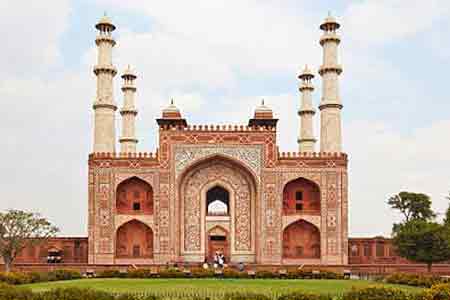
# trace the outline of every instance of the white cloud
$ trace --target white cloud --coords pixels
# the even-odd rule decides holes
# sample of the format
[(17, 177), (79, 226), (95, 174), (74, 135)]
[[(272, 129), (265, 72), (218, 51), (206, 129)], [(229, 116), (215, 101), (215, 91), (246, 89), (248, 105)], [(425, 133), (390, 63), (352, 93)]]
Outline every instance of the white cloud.
[[(376, 235), (382, 233), (386, 235), (390, 234), (393, 222), (399, 220), (399, 215), (392, 211), (386, 203), (388, 197), (404, 190), (414, 192), (422, 192), (431, 196), (433, 203), (433, 208), (440, 213), (444, 212), (448, 205), (445, 197), (450, 190), (450, 183), (448, 179), (450, 143), (447, 137), (450, 130), (450, 119), (435, 122), (424, 128), (418, 128), (407, 134), (403, 134), (384, 123), (376, 123), (364, 121), (355, 121), (348, 124), (346, 132), (350, 164), (350, 208), (351, 232), (355, 235)], [(379, 222), (381, 215), (383, 221)]]
[(348, 7), (342, 22), (345, 24), (345, 32), (356, 42), (371, 44), (379, 44), (392, 41), (396, 39), (406, 38), (428, 29), (437, 21), (450, 13), (450, 2), (446, 0), (430, 0), (426, 1), (420, 0), (381, 0), (373, 1), (365, 0), (351, 3)]
[(18, 76), (22, 77), (46, 72), (50, 66), (57, 64), (60, 58), (59, 43), (59, 39), (68, 26), (68, 17), (71, 10), (69, 0), (61, 0), (55, 1), (49, 0), (41, 1), (37, 1), (17, 0), (19, 1), (0, 1), (0, 17), (2, 24), (0, 27), (0, 35), (2, 38), (2, 54), (0, 57), (0, 64), (2, 67), (0, 71), (0, 79), (6, 78), (12, 76)]
[[(143, 13), (152, 20), (151, 32), (132, 32), (126, 24), (118, 24), (117, 39), (114, 61), (120, 71), (129, 63), (137, 70), (137, 104), (139, 111), (137, 127), (140, 151), (155, 151), (158, 131), (155, 120), (172, 96), (189, 123), (246, 123), (263, 97), (279, 119), (279, 143), (281, 152), (297, 150), (299, 93), (296, 89), (295, 77), (301, 65), (308, 63), (316, 69), (321, 62), (320, 33), (317, 27), (323, 16), (302, 8), (300, 4), (253, 1), (140, 1), (98, 0), (104, 5)], [(62, 227), (64, 234), (85, 234), (87, 198), (86, 185), (87, 154), (90, 150), (92, 127), (92, 104), (95, 93), (95, 78), (90, 70), (96, 59), (96, 48), (87, 49), (81, 60), (78, 73), (63, 72), (56, 75), (48, 71), (60, 62), (60, 38), (67, 28), (70, 9), (68, 1), (17, 1), (6, 4), (0, 1), (0, 15), (3, 25), (0, 32), (7, 43), (0, 58), (0, 93), (4, 110), (8, 112), (0, 121), (0, 131), (4, 144), (1, 150), (2, 163), (4, 188), (0, 189), (1, 208), (16, 207), (41, 211)], [(444, 177), (450, 166), (445, 154), (450, 151), (442, 136), (450, 129), (447, 121), (437, 122), (420, 129), (412, 129), (410, 136), (400, 133), (394, 120), (376, 124), (359, 120), (359, 114), (346, 118), (355, 104), (367, 103), (367, 111), (373, 110), (373, 103), (414, 105), (416, 99), (424, 98), (427, 94), (409, 80), (404, 71), (377, 53), (360, 48), (356, 42), (368, 42), (383, 43), (429, 29), (446, 11), (442, 1), (432, 1), (428, 8), (413, 0), (409, 9), (403, 1), (384, 1), (351, 3), (344, 18), (342, 93), (345, 107), (343, 113), (349, 124), (344, 124), (345, 149), (350, 153), (351, 233), (372, 235), (390, 232), (390, 221), (396, 218), (385, 205), (385, 198), (403, 188), (430, 193), (435, 201), (435, 207), (444, 210), (443, 194), (450, 188)], [(272, 79), (292, 77), (293, 87), (288, 90), (271, 90)], [(120, 76), (115, 79), (116, 101), (121, 106)], [(320, 95), (320, 81), (317, 77), (314, 99), (317, 106)], [(378, 222), (379, 217), (367, 218), (368, 206), (372, 215), (387, 217), (381, 226)], [(241, 79), (258, 86), (250, 88), (243, 86)], [(316, 116), (316, 136), (318, 132), (319, 111)], [(258, 84), (267, 78), (268, 85)], [(380, 19), (377, 24), (366, 20)], [(118, 134), (120, 119), (117, 114)], [(23, 26), (27, 18), (28, 27)]]

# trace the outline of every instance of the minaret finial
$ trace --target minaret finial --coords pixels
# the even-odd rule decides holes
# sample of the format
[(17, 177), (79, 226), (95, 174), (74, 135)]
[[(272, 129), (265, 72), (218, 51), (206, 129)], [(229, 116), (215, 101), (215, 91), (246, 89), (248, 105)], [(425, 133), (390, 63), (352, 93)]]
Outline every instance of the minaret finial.
[(264, 106), (265, 105), (265, 101), (263, 97), (262, 100), (261, 104)]
[(104, 14), (105, 18), (107, 15), (107, 11), (105, 9)]
[(174, 100), (175, 99), (171, 98), (171, 105), (174, 105)]

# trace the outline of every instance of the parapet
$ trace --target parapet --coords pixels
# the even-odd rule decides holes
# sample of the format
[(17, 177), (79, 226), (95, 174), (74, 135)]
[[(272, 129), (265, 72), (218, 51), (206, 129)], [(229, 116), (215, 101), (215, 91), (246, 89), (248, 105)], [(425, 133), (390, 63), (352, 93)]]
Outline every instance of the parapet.
[(321, 159), (325, 158), (327, 159), (332, 158), (343, 159), (347, 159), (347, 155), (346, 153), (336, 152), (278, 152), (278, 159), (288, 159), (309, 158), (319, 158)]
[(153, 153), (151, 152), (138, 152), (134, 153), (130, 152), (94, 152), (89, 155), (89, 159), (127, 159), (131, 158), (146, 159), (150, 159), (157, 160), (158, 158), (158, 152)]
[(175, 125), (161, 125), (160, 128), (162, 130), (169, 130), (190, 131), (213, 132), (256, 132), (269, 131), (273, 132), (277, 130), (275, 126), (259, 126), (237, 125), (233, 125), (229, 124), (227, 125), (189, 125), (185, 126)]

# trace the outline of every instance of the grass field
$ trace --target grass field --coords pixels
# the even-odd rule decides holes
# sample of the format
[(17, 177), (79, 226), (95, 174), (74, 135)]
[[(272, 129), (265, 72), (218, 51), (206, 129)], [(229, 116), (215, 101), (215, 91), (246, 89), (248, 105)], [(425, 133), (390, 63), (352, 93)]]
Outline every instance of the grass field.
[(229, 292), (251, 292), (274, 295), (284, 294), (294, 291), (303, 291), (326, 294), (338, 295), (354, 287), (363, 287), (371, 285), (379, 285), (395, 287), (410, 291), (420, 291), (420, 289), (406, 286), (392, 285), (359, 280), (291, 280), (257, 279), (83, 279), (75, 280), (39, 283), (24, 285), (37, 292), (60, 287), (74, 287), (91, 288), (110, 292), (125, 293), (148, 293), (158, 295), (174, 295), (219, 296)]

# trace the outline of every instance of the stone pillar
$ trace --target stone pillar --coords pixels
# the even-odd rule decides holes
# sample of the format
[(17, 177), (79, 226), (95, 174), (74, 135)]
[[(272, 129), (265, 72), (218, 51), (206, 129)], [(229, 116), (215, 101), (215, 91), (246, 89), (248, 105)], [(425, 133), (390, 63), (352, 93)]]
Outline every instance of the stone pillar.
[(338, 77), (342, 72), (342, 68), (338, 63), (338, 46), (340, 42), (340, 38), (335, 31), (341, 26), (333, 17), (328, 16), (320, 27), (324, 32), (320, 40), (323, 50), (323, 63), (318, 72), (322, 77), (322, 98), (319, 108), (321, 112), (321, 134), (320, 152), (342, 152), (341, 119), (341, 112), (342, 106), (339, 94), (339, 86)]
[(98, 59), (97, 64), (94, 68), (94, 73), (97, 77), (97, 92), (95, 101), (93, 105), (94, 113), (94, 135), (93, 152), (115, 152), (115, 112), (117, 108), (113, 98), (113, 79), (117, 72), (116, 68), (112, 65), (112, 49), (115, 45), (115, 41), (112, 36), (115, 27), (105, 15), (94, 27), (99, 31), (95, 41), (98, 48)]
[(314, 130), (313, 119), (315, 114), (315, 110), (312, 104), (312, 93), (314, 89), (311, 80), (315, 77), (309, 70), (307, 66), (306, 66), (303, 72), (297, 77), (302, 81), (299, 89), (302, 94), (301, 104), (298, 113), (300, 117), (300, 134), (298, 140), (299, 148), (299, 152), (306, 152), (311, 153), (315, 151), (315, 146), (316, 140), (314, 136)]
[(134, 80), (138, 77), (131, 71), (129, 65), (122, 76), (124, 81), (123, 83), (122, 90), (124, 94), (124, 103), (123, 107), (120, 112), (122, 119), (122, 133), (121, 137), (119, 141), (121, 146), (121, 152), (134, 153), (136, 152), (136, 144), (139, 142), (135, 135), (135, 120), (138, 112), (135, 107), (135, 96), (136, 88), (134, 84)]

